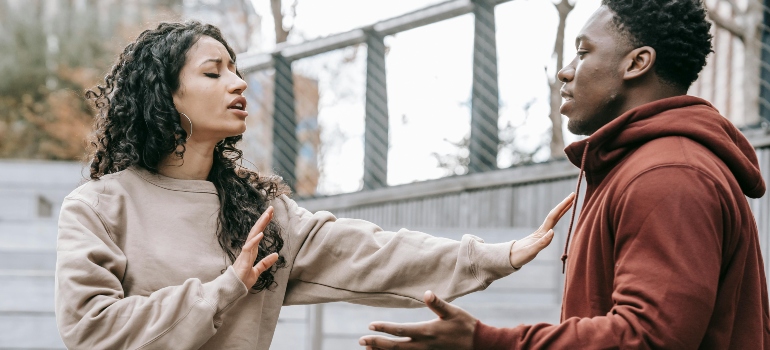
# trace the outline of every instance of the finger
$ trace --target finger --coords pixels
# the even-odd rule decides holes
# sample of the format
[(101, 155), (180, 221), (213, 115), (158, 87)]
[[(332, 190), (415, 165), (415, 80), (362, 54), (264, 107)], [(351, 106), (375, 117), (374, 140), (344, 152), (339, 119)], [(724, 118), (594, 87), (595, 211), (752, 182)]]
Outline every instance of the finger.
[(382, 336), (374, 335), (368, 335), (360, 338), (359, 341), (359, 345), (367, 346), (367, 349), (387, 349), (385, 350), (394, 349), (404, 350), (413, 349), (418, 349), (417, 345), (411, 343), (412, 339), (407, 337), (403, 338), (390, 338)]
[(552, 229), (558, 222), (564, 214), (569, 211), (575, 197), (575, 193), (572, 193), (550, 211), (541, 227), (542, 231), (546, 232), (548, 230)]
[(264, 232), (267, 226), (272, 219), (274, 212), (274, 208), (270, 205), (260, 216), (255, 223), (252, 228), (250, 234), (253, 233)]
[(259, 243), (265, 235), (261, 232), (259, 232), (259, 233), (247, 240), (242, 248), (242, 253), (248, 251), (250, 254), (254, 249), (256, 247), (258, 247)]
[(545, 248), (552, 242), (554, 235), (554, 231), (551, 229), (542, 237), (538, 239), (533, 246), (537, 248), (537, 253)]
[(419, 337), (423, 335), (423, 330), (428, 322), (412, 323), (403, 323), (381, 322), (372, 322), (369, 327), (370, 330), (386, 333), (399, 337)]
[(258, 262), (254, 267), (254, 271), (258, 276), (260, 275), (274, 265), (278, 259), (279, 255), (276, 253), (272, 253)]
[(249, 242), (253, 237), (259, 233), (264, 231), (272, 217), (274, 210), (271, 205), (266, 211), (262, 213), (260, 217), (255, 223), (250, 230), (249, 234), (245, 242)]
[(439, 318), (443, 319), (449, 317), (451, 314), (454, 306), (447, 303), (443, 300), (437, 296), (431, 291), (426, 291), (424, 294), (424, 300), (426, 304)]
[(244, 264), (245, 266), (251, 267), (254, 263), (258, 255), (258, 245), (263, 237), (263, 233), (261, 232), (254, 237), (247, 241), (242, 248), (241, 251), (233, 265), (240, 264)]
[(515, 251), (527, 248), (537, 244), (552, 231), (552, 229), (546, 230), (541, 227), (536, 231), (521, 239), (514, 241), (511, 250)]

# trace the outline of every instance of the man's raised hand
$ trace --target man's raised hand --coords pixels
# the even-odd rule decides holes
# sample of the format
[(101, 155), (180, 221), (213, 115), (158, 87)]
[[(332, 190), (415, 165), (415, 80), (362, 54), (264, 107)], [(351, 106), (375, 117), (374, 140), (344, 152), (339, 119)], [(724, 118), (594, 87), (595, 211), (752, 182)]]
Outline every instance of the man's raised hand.
[(439, 317), (431, 321), (416, 323), (407, 323), (403, 324), (384, 322), (374, 322), (369, 325), (371, 330), (387, 333), (401, 338), (394, 338), (377, 335), (370, 335), (360, 338), (359, 345), (366, 346), (366, 350), (393, 349), (403, 350), (420, 349), (437, 349), (472, 350), (474, 332), (477, 321), (474, 317), (462, 309), (446, 302), (428, 290), (424, 295), (425, 304)]

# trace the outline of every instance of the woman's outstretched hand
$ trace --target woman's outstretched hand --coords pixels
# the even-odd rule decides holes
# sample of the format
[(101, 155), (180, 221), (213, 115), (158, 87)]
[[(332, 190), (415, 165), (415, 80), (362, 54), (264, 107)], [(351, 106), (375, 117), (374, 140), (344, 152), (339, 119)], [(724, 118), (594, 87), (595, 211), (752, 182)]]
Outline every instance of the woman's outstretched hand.
[(552, 240), (554, 235), (553, 228), (561, 218), (571, 207), (575, 197), (575, 193), (572, 193), (550, 211), (542, 225), (535, 232), (520, 240), (517, 240), (512, 246), (510, 254), (510, 262), (513, 267), (517, 269), (534, 259), (538, 253), (549, 245)]
[(258, 255), (259, 244), (263, 237), (263, 232), (272, 218), (274, 210), (272, 206), (263, 213), (252, 228), (244, 245), (240, 253), (233, 264), (235, 272), (241, 281), (250, 289), (255, 284), (261, 274), (272, 266), (278, 259), (278, 253), (273, 253), (264, 258), (254, 266), (254, 263)]

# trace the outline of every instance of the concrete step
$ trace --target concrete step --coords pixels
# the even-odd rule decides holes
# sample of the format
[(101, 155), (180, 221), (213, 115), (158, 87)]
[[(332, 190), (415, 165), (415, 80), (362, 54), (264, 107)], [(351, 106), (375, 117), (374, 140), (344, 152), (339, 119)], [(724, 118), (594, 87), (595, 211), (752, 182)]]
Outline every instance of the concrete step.
[[(279, 318), (279, 320), (274, 334), (272, 343), (270, 347), (271, 350), (296, 350), (307, 349), (306, 344), (307, 340), (306, 336), (307, 332), (307, 324), (303, 322), (289, 321)], [(327, 350), (332, 348), (323, 348)]]
[(59, 335), (55, 321), (55, 317), (53, 313), (10, 313), (0, 312), (0, 342), (0, 349), (33, 349), (37, 350), (46, 349), (66, 349)]
[(56, 266), (56, 250), (26, 250), (16, 249), (12, 250), (0, 249), (0, 271), (15, 270), (35, 270), (54, 271)]
[(0, 221), (0, 250), (13, 249), (33, 250), (34, 249), (44, 249), (55, 250), (58, 228), (56, 219), (48, 220), (22, 221)]
[(54, 312), (54, 287), (55, 287), (53, 274), (51, 271), (48, 276), (42, 275), (38, 276), (20, 275), (16, 276), (10, 275), (0, 275), (0, 309), (0, 313), (9, 312)]
[(283, 306), (280, 311), (279, 320), (287, 322), (303, 322), (307, 319), (308, 311), (309, 306), (303, 305), (294, 305), (290, 306)]

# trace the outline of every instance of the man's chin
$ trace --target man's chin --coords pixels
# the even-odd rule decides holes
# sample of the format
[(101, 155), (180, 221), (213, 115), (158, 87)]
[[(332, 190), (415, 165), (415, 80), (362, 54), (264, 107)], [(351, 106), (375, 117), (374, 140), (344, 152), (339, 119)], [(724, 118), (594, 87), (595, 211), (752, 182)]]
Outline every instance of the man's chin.
[(593, 133), (589, 130), (587, 123), (582, 123), (574, 118), (570, 118), (569, 118), (567, 128), (571, 133), (577, 135), (589, 136)]

